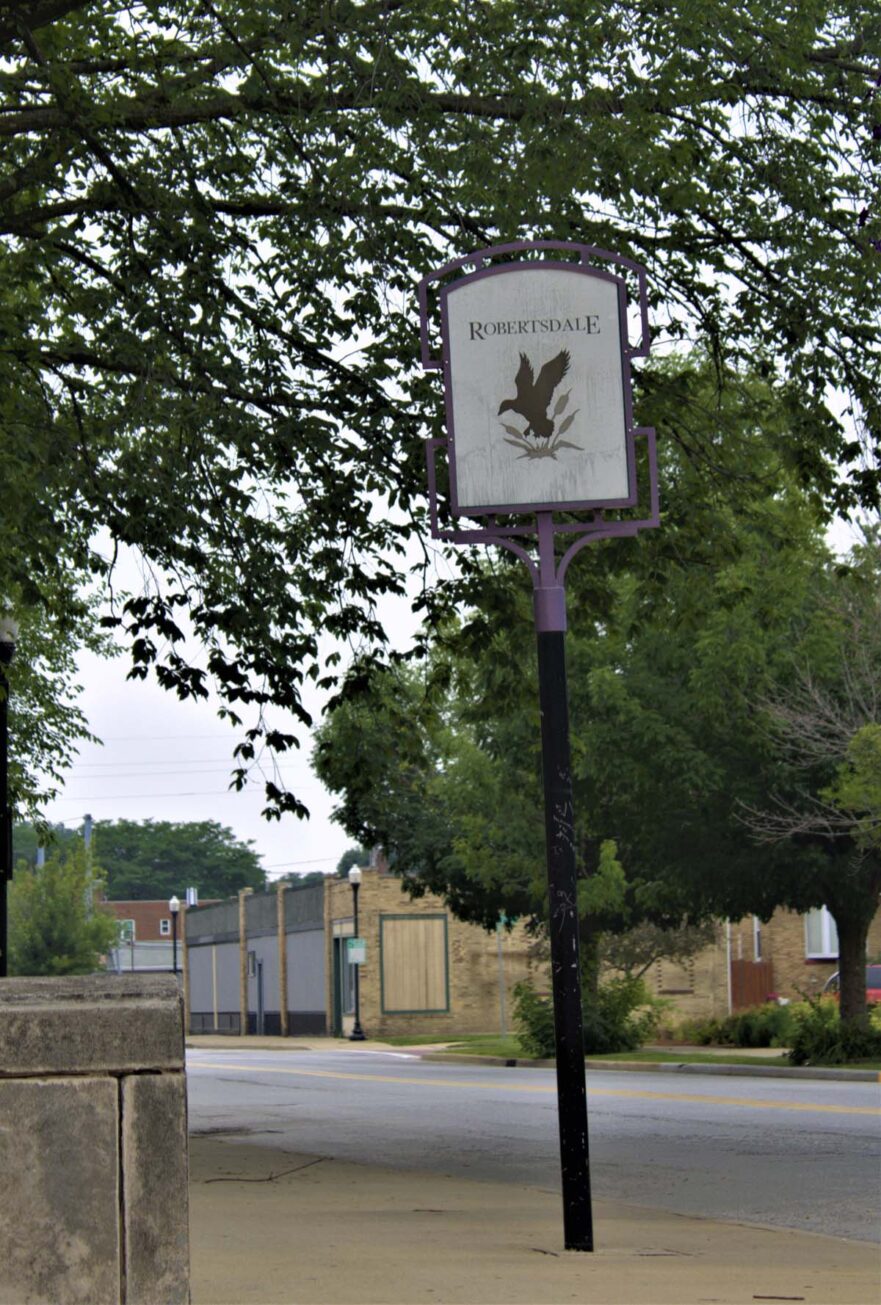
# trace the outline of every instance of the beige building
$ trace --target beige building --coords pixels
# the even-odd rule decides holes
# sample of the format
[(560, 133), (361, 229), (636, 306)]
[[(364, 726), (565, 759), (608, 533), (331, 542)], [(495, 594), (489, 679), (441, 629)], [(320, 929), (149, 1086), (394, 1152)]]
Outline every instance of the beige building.
[[(677, 1015), (686, 1018), (715, 1018), (780, 996), (792, 1001), (819, 994), (827, 980), (838, 968), (838, 941), (833, 918), (824, 907), (802, 914), (781, 908), (766, 925), (755, 916), (718, 926), (715, 942), (684, 966), (659, 961), (645, 977), (653, 994), (670, 1000)], [(869, 930), (867, 960), (881, 959), (881, 910)]]
[[(186, 911), (182, 954), (189, 1032), (349, 1035), (355, 1015), (354, 898), (347, 879), (329, 878), (309, 885), (280, 885), (273, 891), (258, 894), (243, 889), (238, 899)], [(523, 924), (491, 933), (455, 919), (442, 900), (431, 893), (414, 901), (382, 864), (363, 869), (359, 895), (359, 936), (365, 950), (359, 979), (361, 1024), (368, 1037), (415, 1035), (438, 1041), (465, 1032), (511, 1031), (514, 985), (541, 970)]]
[[(532, 945), (522, 924), (493, 933), (455, 919), (440, 897), (429, 894), (414, 900), (402, 889), (399, 879), (379, 868), (363, 869), (359, 897), (359, 935), (365, 945), (365, 958), (360, 968), (360, 1011), (362, 1028), (369, 1037), (424, 1035), (438, 1041), (459, 1033), (510, 1030), (514, 987), (520, 980), (538, 975), (539, 968), (532, 958)], [(354, 966), (347, 961), (347, 941), (354, 933), (353, 892), (347, 880), (333, 879), (325, 882), (326, 998), (330, 1032), (348, 1035), (354, 1022)]]
[[(188, 1031), (349, 1035), (355, 1018), (355, 976), (358, 971), (361, 1027), (368, 1037), (416, 1036), (438, 1041), (467, 1032), (481, 1033), (513, 1030), (513, 988), (528, 977), (541, 992), (549, 991), (546, 952), (531, 941), (522, 923), (493, 933), (455, 919), (441, 898), (429, 894), (413, 900), (382, 863), (362, 869), (358, 899), (360, 964), (355, 957), (354, 891), (346, 879), (333, 878), (307, 885), (278, 885), (274, 891), (256, 894), (244, 889), (238, 899), (186, 911), (182, 924), (182, 951)], [(717, 927), (714, 943), (683, 965), (659, 960), (644, 977), (652, 993), (670, 1002), (675, 1018), (715, 1018), (778, 996), (793, 1000), (818, 993), (838, 965), (834, 923), (825, 909), (802, 914), (779, 910), (766, 926), (753, 917)], [(869, 932), (868, 958), (881, 959), (881, 912)]]

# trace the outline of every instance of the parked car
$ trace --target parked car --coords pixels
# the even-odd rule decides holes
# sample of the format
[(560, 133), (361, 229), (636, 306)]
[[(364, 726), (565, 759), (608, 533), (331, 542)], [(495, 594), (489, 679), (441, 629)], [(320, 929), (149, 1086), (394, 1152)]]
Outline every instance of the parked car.
[[(881, 964), (871, 964), (866, 966), (866, 998), (868, 1003), (881, 1003)], [(823, 992), (838, 995), (839, 991), (839, 972), (835, 972), (824, 985)]]

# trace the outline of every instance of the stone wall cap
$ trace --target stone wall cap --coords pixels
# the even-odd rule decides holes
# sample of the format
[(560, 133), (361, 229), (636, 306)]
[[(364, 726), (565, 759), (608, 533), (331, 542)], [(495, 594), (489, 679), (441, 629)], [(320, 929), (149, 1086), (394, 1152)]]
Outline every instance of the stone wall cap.
[(169, 975), (99, 975), (61, 978), (19, 977), (0, 981), (0, 1075), (125, 1073), (149, 1070), (182, 1070), (184, 1061), (182, 993), (177, 978)]
[(0, 984), (0, 1008), (8, 1006), (110, 1001), (128, 1003), (167, 1001), (174, 1003), (180, 998), (180, 980), (171, 974), (137, 974), (124, 973), (56, 977), (30, 976), (6, 978)]

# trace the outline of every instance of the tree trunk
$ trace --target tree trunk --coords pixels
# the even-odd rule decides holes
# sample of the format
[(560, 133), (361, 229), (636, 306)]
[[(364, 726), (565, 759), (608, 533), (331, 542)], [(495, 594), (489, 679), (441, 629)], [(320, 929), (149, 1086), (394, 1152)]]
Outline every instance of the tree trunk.
[(830, 907), (830, 911), (835, 919), (839, 943), (839, 971), (840, 1017), (843, 1022), (864, 1021), (867, 1017), (865, 968), (868, 931), (872, 916), (863, 916), (846, 913), (838, 914)]

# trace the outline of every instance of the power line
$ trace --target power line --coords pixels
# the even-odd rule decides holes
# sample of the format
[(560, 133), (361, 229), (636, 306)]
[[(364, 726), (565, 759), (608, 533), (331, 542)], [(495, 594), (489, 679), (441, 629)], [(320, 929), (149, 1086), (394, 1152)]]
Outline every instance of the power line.
[(292, 861), (281, 863), (274, 863), (263, 868), (267, 870), (276, 869), (291, 866), (311, 864), (324, 863), (331, 861), (337, 861), (341, 858), (334, 856), (329, 857), (314, 858), (296, 861)]
[[(69, 782), (80, 778), (87, 781), (100, 781), (104, 782), (117, 778), (163, 778), (181, 775), (230, 774), (235, 767), (233, 764), (201, 769), (190, 768), (182, 770), (147, 771), (134, 768), (116, 767), (114, 775), (87, 775), (78, 773), (78, 768), (73, 767), (67, 778)], [(303, 768), (279, 766), (272, 766), (272, 773), (295, 770), (304, 773)], [(257, 763), (251, 760), (242, 763), (242, 768), (249, 770)]]
[(253, 782), (238, 790), (231, 788), (221, 791), (195, 791), (168, 793), (104, 794), (81, 797), (61, 797), (53, 799), (53, 802), (75, 802), (81, 804), (103, 801), (123, 801), (139, 799), (152, 801), (156, 799), (211, 796), (222, 796), (226, 797), (244, 792), (249, 788), (256, 791), (258, 787), (257, 782)]
[[(192, 766), (206, 764), (212, 765), (221, 763), (226, 766), (231, 762), (236, 763), (238, 759), (231, 756), (226, 759), (218, 758), (182, 759), (161, 759), (151, 760), (147, 759), (113, 762), (91, 762), (74, 763), (70, 771), (77, 771), (81, 769), (117, 769), (130, 766), (161, 766), (171, 764), (185, 766)], [(284, 769), (302, 768), (286, 764), (277, 768)], [(246, 759), (249, 764), (253, 764), (255, 759)]]
[(228, 734), (221, 735), (216, 733), (208, 734), (189, 733), (159, 736), (151, 735), (103, 736), (103, 741), (122, 741), (126, 742), (139, 741), (165, 741), (197, 739), (211, 739), (229, 741), (232, 736)]

